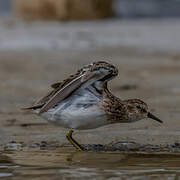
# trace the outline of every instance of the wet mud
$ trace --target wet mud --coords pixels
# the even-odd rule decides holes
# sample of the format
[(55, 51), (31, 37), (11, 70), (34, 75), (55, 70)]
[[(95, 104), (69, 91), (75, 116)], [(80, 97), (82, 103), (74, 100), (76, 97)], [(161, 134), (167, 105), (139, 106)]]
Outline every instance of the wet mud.
[[(115, 27), (117, 31), (122, 30), (122, 36), (129, 36), (128, 32), (134, 36), (135, 47), (121, 44), (111, 44), (103, 48), (103, 43), (93, 49), (86, 42), (86, 48), (82, 50), (84, 40), (78, 45), (79, 39), (74, 37), (72, 42), (72, 36), (66, 35), (66, 25), (63, 27), (68, 43), (62, 43), (66, 46), (65, 50), (55, 46), (62, 40), (53, 41), (52, 46), (46, 46), (47, 49), (39, 48), (46, 42), (43, 41), (32, 50), (27, 48), (26, 41), (27, 29), (31, 38), (37, 30), (40, 34), (44, 26), (38, 30), (36, 26), (30, 25), (13, 26), (14, 30), (8, 30), (14, 43), (10, 43), (11, 51), (7, 50), (7, 34), (6, 34), (8, 27), (1, 26), (2, 37), (4, 44), (1, 42), (0, 63), (0, 87), (1, 91), (0, 96), (0, 178), (7, 179), (58, 179), (62, 178), (66, 179), (119, 179), (119, 177), (126, 179), (144, 179), (148, 177), (150, 179), (179, 179), (180, 173), (180, 108), (180, 85), (179, 81), (180, 73), (180, 58), (178, 42), (178, 38), (164, 41), (166, 33), (160, 39), (155, 42), (162, 42), (154, 47), (153, 42), (148, 40), (152, 38), (157, 39), (164, 29), (174, 35), (180, 33), (177, 25), (172, 32), (172, 24), (167, 26), (171, 29), (166, 29), (166, 23), (162, 26), (155, 22), (154, 27), (157, 26), (146, 40), (152, 44), (150, 49), (137, 48), (136, 43), (141, 44), (140, 41), (148, 35), (146, 33), (138, 39), (137, 35), (147, 31), (146, 23), (142, 28), (137, 24), (133, 30), (134, 25), (128, 26), (124, 29)], [(139, 98), (145, 101), (149, 106), (150, 111), (158, 117), (163, 120), (163, 124), (147, 119), (131, 124), (115, 124), (102, 127), (96, 129), (81, 131), (75, 131), (73, 137), (87, 150), (84, 152), (78, 152), (70, 145), (66, 139), (67, 129), (49, 124), (43, 119), (30, 113), (23, 112), (21, 108), (32, 104), (43, 95), (47, 93), (50, 89), (50, 84), (60, 81), (73, 73), (83, 65), (100, 60), (105, 60), (115, 65), (119, 70), (119, 76), (109, 83), (109, 89), (117, 96), (123, 99)], [(27, 28), (23, 32), (24, 41), (17, 41), (13, 34), (20, 35), (23, 28)], [(101, 27), (98, 25), (98, 32), (103, 35)], [(95, 30), (93, 34), (92, 44), (98, 38), (94, 38)], [(58, 25), (56, 31), (58, 36), (60, 25)], [(104, 36), (111, 37), (106, 35), (112, 31), (107, 30)], [(69, 29), (73, 28), (73, 24), (68, 24)], [(166, 42), (165, 47), (166, 51), (163, 51), (164, 42)], [(49, 37), (48, 31), (43, 36)], [(22, 51), (22, 43), (26, 44)], [(79, 33), (76, 28), (77, 33), (72, 33), (73, 36)], [(123, 24), (119, 24), (118, 27), (123, 26)], [(131, 45), (133, 41), (128, 41)], [(152, 28), (151, 24), (147, 27)], [(77, 48), (73, 47), (77, 44)], [(71, 46), (71, 50), (67, 49)]]
[[(100, 144), (81, 144), (81, 145), (84, 150), (84, 152), (128, 152), (160, 152), (179, 153), (180, 151), (180, 143), (177, 143), (165, 145), (155, 145), (149, 144), (143, 145), (133, 142), (115, 142), (117, 143), (104, 144), (106, 145)], [(60, 145), (59, 143), (51, 143), (44, 141), (38, 142), (31, 144), (25, 144), (21, 142), (19, 143), (13, 141), (1, 146), (1, 150), (4, 151), (16, 151), (31, 150), (35, 149), (44, 150), (54, 150), (63, 148), (67, 148), (74, 149), (74, 151), (78, 151), (72, 145), (68, 144), (64, 145)]]
[[(180, 130), (179, 116), (180, 98), (179, 100), (180, 84), (178, 83), (180, 72), (180, 64), (178, 60), (173, 61), (173, 55), (164, 53), (141, 53), (129, 50), (134, 55), (124, 52), (124, 49), (109, 48), (107, 49), (99, 49), (80, 53), (76, 52), (60, 52), (55, 51), (25, 52), (0, 52), (0, 59), (1, 64), (0, 69), (0, 79), (2, 83), (0, 83), (1, 92), (0, 97), (1, 98), (0, 105), (0, 124), (1, 128), (0, 135), (0, 148), (6, 144), (13, 141), (20, 142), (29, 146), (34, 143), (44, 141), (51, 143), (58, 143), (62, 146), (68, 144), (65, 136), (69, 130), (48, 123), (47, 121), (31, 113), (22, 111), (21, 108), (31, 105), (36, 100), (49, 91), (51, 84), (67, 77), (69, 73), (74, 72), (83, 65), (92, 61), (92, 53), (96, 60), (104, 60), (108, 59), (108, 54), (113, 54), (109, 61), (117, 66), (119, 70), (119, 76), (109, 84), (110, 90), (117, 96), (123, 99), (134, 98), (139, 98), (145, 101), (149, 106), (150, 111), (165, 122), (162, 125), (149, 119), (145, 119), (131, 124), (115, 124), (101, 127), (97, 129), (79, 131), (75, 131), (73, 135), (76, 140), (81, 144), (101, 144), (105, 150), (107, 144), (115, 144), (119, 142), (135, 142), (141, 146), (148, 145), (167, 146), (172, 146), (180, 142)], [(112, 149), (117, 147), (112, 145)], [(87, 148), (91, 148), (89, 145)]]

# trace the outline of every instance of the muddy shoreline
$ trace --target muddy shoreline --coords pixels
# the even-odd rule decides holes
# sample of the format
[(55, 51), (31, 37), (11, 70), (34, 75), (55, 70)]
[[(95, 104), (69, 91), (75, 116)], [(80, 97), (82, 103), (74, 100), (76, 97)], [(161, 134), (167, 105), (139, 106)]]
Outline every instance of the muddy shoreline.
[[(80, 23), (58, 24), (54, 22), (47, 24), (40, 23), (24, 24), (20, 22), (1, 20), (0, 35), (1, 39), (0, 50), (0, 112), (0, 150), (12, 141), (20, 144), (24, 144), (28, 147), (35, 143), (39, 143), (43, 141), (50, 145), (58, 144), (60, 146), (69, 145), (65, 136), (69, 130), (49, 124), (43, 119), (33, 114), (23, 112), (21, 108), (31, 105), (36, 100), (49, 91), (51, 84), (62, 80), (70, 74), (75, 72), (84, 65), (93, 61), (104, 60), (114, 64), (119, 70), (119, 76), (112, 81), (109, 85), (110, 90), (117, 96), (123, 99), (138, 98), (143, 99), (149, 106), (151, 111), (165, 123), (160, 124), (151, 120), (147, 119), (131, 124), (115, 124), (102, 127), (96, 129), (80, 131), (75, 131), (74, 136), (80, 144), (101, 144), (100, 148), (108, 144), (115, 144), (118, 142), (135, 142), (141, 147), (150, 145), (152, 149), (155, 147), (170, 147), (174, 146), (179, 151), (177, 146), (180, 142), (180, 108), (180, 84), (179, 82), (180, 72), (179, 36), (175, 36), (179, 33), (179, 23), (175, 21), (124, 22), (102, 22)], [(172, 36), (169, 35), (170, 31)]]
[[(74, 136), (81, 144), (104, 144), (115, 143), (119, 141), (131, 142), (135, 142), (142, 145), (173, 145), (180, 142), (180, 134), (179, 111), (180, 101), (179, 96), (180, 84), (178, 84), (180, 68), (180, 60), (173, 60), (174, 55), (145, 53), (142, 55), (134, 51), (133, 55), (119, 50), (121, 49), (99, 49), (91, 51), (81, 52), (48, 52), (44, 51), (38, 52), (26, 52), (22, 53), (12, 52), (7, 53), (3, 51), (0, 55), (0, 60), (1, 64), (0, 68), (1, 88), (1, 99), (0, 103), (1, 107), (0, 114), (1, 123), (0, 142), (1, 146), (13, 141), (29, 144), (44, 141), (49, 142), (57, 142), (61, 144), (68, 144), (65, 135), (69, 130), (49, 124), (44, 119), (32, 114), (23, 112), (20, 108), (32, 104), (35, 100), (48, 91), (49, 85), (63, 79), (71, 72), (75, 72), (79, 67), (92, 61), (92, 59), (101, 60), (111, 59), (109, 61), (114, 64), (119, 68), (120, 75), (110, 83), (109, 87), (114, 94), (124, 99), (129, 98), (140, 98), (149, 104), (151, 111), (164, 121), (162, 125), (147, 119), (131, 124), (117, 124), (105, 126), (97, 129), (82, 131), (75, 131)], [(112, 54), (111, 58), (106, 54)]]

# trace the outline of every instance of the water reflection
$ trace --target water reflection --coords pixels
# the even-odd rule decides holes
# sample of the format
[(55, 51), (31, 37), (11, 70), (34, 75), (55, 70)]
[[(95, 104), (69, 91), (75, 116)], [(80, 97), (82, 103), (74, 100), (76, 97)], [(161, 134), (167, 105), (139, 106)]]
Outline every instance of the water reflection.
[(10, 168), (8, 168), (12, 165), (12, 161), (11, 158), (7, 157), (9, 156), (3, 155), (1, 152), (0, 154), (0, 178), (3, 178), (13, 176), (13, 172), (12, 174), (13, 170)]
[(65, 178), (72, 179), (88, 179), (119, 178), (119, 177), (131, 179), (143, 179), (148, 177), (154, 179), (171, 179), (178, 178), (180, 174), (180, 154), (156, 153), (152, 154), (144, 153), (131, 153), (123, 152), (125, 153), (95, 152), (76, 152), (72, 149), (66, 148), (62, 148), (55, 150), (29, 150), (25, 151), (3, 152), (0, 156), (0, 178), (7, 179), (15, 178), (20, 179), (35, 179), (39, 180), (41, 179), (45, 180), (50, 178), (53, 179)]

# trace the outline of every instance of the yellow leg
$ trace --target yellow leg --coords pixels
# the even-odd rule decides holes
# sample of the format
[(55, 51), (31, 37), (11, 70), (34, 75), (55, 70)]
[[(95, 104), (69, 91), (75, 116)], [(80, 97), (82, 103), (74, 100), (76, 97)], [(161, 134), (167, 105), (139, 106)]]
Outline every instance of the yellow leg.
[(66, 136), (67, 139), (77, 150), (82, 151), (85, 149), (76, 141), (72, 138), (72, 136), (73, 130), (70, 130)]

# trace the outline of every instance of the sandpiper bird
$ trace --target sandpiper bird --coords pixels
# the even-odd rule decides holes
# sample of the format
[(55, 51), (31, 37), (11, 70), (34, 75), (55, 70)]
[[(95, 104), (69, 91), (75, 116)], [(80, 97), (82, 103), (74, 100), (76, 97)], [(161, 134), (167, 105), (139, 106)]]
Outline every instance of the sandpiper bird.
[(150, 118), (162, 123), (162, 121), (149, 112), (148, 107), (146, 103), (139, 99), (133, 99), (123, 100), (115, 96), (108, 90), (107, 86), (107, 82), (114, 78), (114, 77), (118, 75), (118, 71), (116, 67), (108, 63), (103, 61), (98, 61), (85, 66), (82, 69), (78, 70), (76, 74), (71, 75), (66, 79), (61, 82), (55, 83), (50, 86), (54, 89), (45, 96), (39, 100), (32, 106), (24, 109), (29, 109), (51, 122), (55, 123), (63, 127), (71, 129), (66, 136), (69, 141), (76, 149), (81, 150), (85, 149), (76, 141), (72, 137), (73, 129), (90, 129), (95, 128), (109, 124), (116, 123), (125, 123), (134, 122), (146, 118)]

